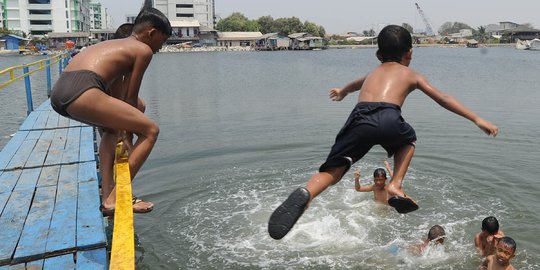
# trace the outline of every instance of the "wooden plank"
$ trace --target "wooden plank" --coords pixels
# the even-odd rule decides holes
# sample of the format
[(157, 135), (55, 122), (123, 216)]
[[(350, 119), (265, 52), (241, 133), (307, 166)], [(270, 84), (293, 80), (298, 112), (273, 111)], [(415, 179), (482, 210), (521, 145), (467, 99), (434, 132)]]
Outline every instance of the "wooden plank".
[(44, 260), (43, 270), (49, 270), (68, 269), (75, 269), (75, 264), (74, 255), (73, 253), (69, 253), (64, 255), (48, 258)]
[(46, 242), (52, 214), (54, 208), (56, 193), (56, 187), (51, 186), (49, 187), (43, 187), (36, 190), (33, 201), (18, 244), (15, 253), (13, 260), (15, 262), (25, 262), (33, 260), (41, 259), (45, 257)]
[(77, 224), (76, 241), (78, 249), (88, 249), (98, 247), (103, 247), (106, 245), (105, 230), (101, 213), (99, 210), (100, 203), (99, 196), (99, 188), (97, 179), (92, 179), (94, 180), (79, 182), (79, 193), (77, 207)]
[(107, 253), (105, 248), (98, 249), (85, 251), (81, 251), (77, 252), (77, 257), (76, 270), (93, 270), (108, 269), (107, 262)]
[(46, 125), (47, 121), (49, 117), (50, 111), (42, 111), (38, 117), (35, 123), (32, 128), (33, 130), (40, 129), (44, 129)]
[(33, 192), (35, 189), (41, 170), (41, 168), (34, 168), (32, 169), (27, 169), (23, 170), (16, 185), (14, 189), (14, 191), (30, 190)]
[(8, 164), (5, 169), (13, 169), (24, 168), (25, 164), (30, 156), (31, 153), (34, 148), (35, 144), (36, 146), (37, 140), (35, 139), (31, 139), (29, 140), (25, 140), (21, 145), (18, 150), (13, 156), (11, 160)]
[(50, 110), (52, 110), (51, 103), (50, 104), (50, 99), (48, 99), (44, 101), (39, 107), (35, 109), (35, 111)]
[(77, 180), (78, 167), (76, 163), (71, 165), (62, 165), (59, 176), (56, 202), (49, 230), (46, 249), (46, 254), (57, 254), (75, 250), (76, 241), (75, 237), (76, 231), (77, 191)]
[(65, 128), (69, 127), (69, 125), (70, 119), (63, 116), (60, 116), (59, 114), (58, 128)]
[(58, 128), (59, 114), (53, 111), (49, 111), (49, 114), (45, 127), (43, 127), (47, 129)]
[(28, 189), (24, 189), (20, 191), (14, 191), (11, 195), (0, 219), (0, 243), (3, 243), (0, 246), (0, 265), (4, 265), (10, 263), (13, 254), (23, 228), (24, 222), (28, 213), (33, 194), (33, 190)]
[(0, 170), (4, 170), (8, 164), (11, 160), (13, 156), (17, 151), (21, 145), (24, 141), (29, 132), (27, 131), (18, 131), (12, 139), (8, 142), (0, 153)]
[(87, 181), (98, 180), (97, 171), (97, 166), (95, 161), (89, 161), (91, 162), (87, 162), (81, 163), (79, 164), (78, 181), (81, 182)]
[(56, 186), (57, 184), (61, 166), (58, 165), (56, 166), (43, 167), (41, 171), (40, 178), (39, 176), (37, 187), (50, 186)]
[(44, 260), (37, 260), (35, 261), (34, 261), (26, 263), (26, 270), (38, 270), (43, 269)]
[(50, 146), (52, 142), (54, 134), (54, 130), (45, 130), (41, 132), (41, 136), (38, 139), (36, 145), (33, 150), (31, 154), (30, 153), (31, 158), (26, 162), (25, 167), (30, 167), (43, 166), (46, 157)]
[(95, 160), (96, 159), (95, 155), (94, 134), (94, 128), (89, 126), (81, 128), (80, 143), (80, 153), (79, 160), (82, 162)]
[(35, 123), (38, 117), (42, 112), (38, 111), (32, 111), (21, 125), (19, 128), (19, 130), (31, 130)]
[(63, 152), (67, 137), (67, 134), (68, 130), (66, 129), (56, 129), (55, 132), (47, 157), (44, 164), (47, 166), (50, 165), (56, 165), (61, 163), (62, 157)]
[(62, 158), (62, 162), (63, 164), (70, 163), (79, 162), (79, 156), (80, 134), (81, 130), (80, 126), (75, 128), (69, 128), (65, 147), (63, 153)]
[[(3, 172), (0, 176), (0, 194), (2, 194), (6, 193), (9, 195), (13, 191), (16, 184), (22, 172), (22, 170), (16, 170), (12, 171), (7, 171)], [(0, 206), (2, 206), (1, 203)]]

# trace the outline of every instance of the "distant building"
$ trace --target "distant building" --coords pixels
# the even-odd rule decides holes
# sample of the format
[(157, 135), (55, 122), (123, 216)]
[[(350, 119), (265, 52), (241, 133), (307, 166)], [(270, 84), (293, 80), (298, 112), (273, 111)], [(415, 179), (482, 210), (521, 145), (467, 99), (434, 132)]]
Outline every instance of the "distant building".
[(288, 36), (290, 39), (290, 44), (289, 48), (293, 50), (303, 50), (320, 49), (324, 47), (324, 39), (320, 37), (317, 37), (307, 33), (293, 33)]
[(126, 18), (125, 23), (134, 23), (137, 16), (137, 14), (128, 14), (130, 15), (126, 15)]
[(91, 30), (100, 29), (111, 29), (113, 28), (111, 18), (108, 14), (108, 9), (99, 2), (95, 0), (92, 0), (92, 2), (90, 2), (90, 28)]
[(211, 29), (214, 29), (215, 23), (215, 7), (214, 0), (154, 0), (154, 7), (164, 13), (170, 21), (186, 21), (197, 20), (201, 26), (204, 26)]
[(0, 2), (0, 27), (5, 28), (4, 23), (4, 11), (5, 13), (4, 7), (4, 3), (2, 2)]
[(4, 5), (3, 22), (5, 28), (15, 31), (21, 31), (35, 37), (42, 37), (52, 32), (88, 32), (90, 29), (90, 17), (89, 6), (90, 0), (10, 0), (8, 1), (3, 1)]
[(255, 45), (257, 40), (262, 36), (262, 32), (217, 32), (218, 36), (217, 43), (218, 46), (250, 46)]

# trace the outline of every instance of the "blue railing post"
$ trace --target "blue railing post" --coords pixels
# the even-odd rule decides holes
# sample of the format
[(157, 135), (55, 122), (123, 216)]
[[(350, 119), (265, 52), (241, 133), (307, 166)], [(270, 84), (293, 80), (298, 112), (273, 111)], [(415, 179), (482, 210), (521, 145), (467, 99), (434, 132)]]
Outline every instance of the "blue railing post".
[(50, 99), (51, 93), (51, 88), (52, 90), (51, 84), (52, 86), (51, 75), (51, 70), (50, 66), (51, 62), (49, 58), (47, 61), (46, 59), (46, 65), (47, 65), (46, 69), (47, 83), (47, 97), (49, 97)]
[(27, 67), (23, 67), (23, 71), (26, 76), (24, 77), (25, 83), (26, 92), (27, 104), (27, 115), (29, 115), (33, 110), (33, 104), (32, 97), (30, 80), (29, 75), (29, 68)]
[(59, 74), (63, 73), (62, 72), (63, 64), (62, 58), (60, 58), (58, 62), (59, 67), (58, 65)]

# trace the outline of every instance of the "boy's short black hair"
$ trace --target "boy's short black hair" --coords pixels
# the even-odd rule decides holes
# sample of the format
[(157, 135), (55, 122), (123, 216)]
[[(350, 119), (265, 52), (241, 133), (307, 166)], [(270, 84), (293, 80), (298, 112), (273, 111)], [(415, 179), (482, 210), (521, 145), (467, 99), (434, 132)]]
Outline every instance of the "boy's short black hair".
[(164, 34), (171, 36), (172, 32), (172, 28), (170, 22), (166, 16), (160, 11), (154, 8), (143, 8), (137, 16), (134, 23), (134, 32), (140, 31), (141, 27), (145, 25), (145, 24), (149, 25), (158, 30)]
[(134, 26), (134, 24), (132, 23), (124, 23), (118, 27), (115, 33), (113, 38), (116, 39), (120, 39), (128, 37), (132, 34)]
[(499, 241), (499, 243), (501, 243), (511, 248), (514, 253), (516, 251), (517, 245), (515, 241), (510, 237), (504, 236), (506, 237), (502, 237)]
[(499, 230), (499, 225), (498, 221), (495, 217), (491, 216), (487, 217), (482, 221), (482, 229), (492, 235), (496, 234)]
[(377, 55), (382, 62), (400, 62), (404, 53), (407, 53), (412, 47), (412, 38), (410, 32), (406, 29), (400, 26), (396, 25), (388, 25), (382, 29), (377, 38), (378, 42), (378, 48)]
[(439, 225), (435, 225), (431, 227), (428, 233), (428, 240), (431, 241), (437, 239), (437, 238), (440, 239), (440, 243), (442, 243), (444, 241), (443, 239), (445, 235), (445, 231), (443, 227)]
[(387, 177), (386, 172), (383, 168), (378, 168), (374, 171), (373, 176), (374, 177), (382, 176), (386, 178)]

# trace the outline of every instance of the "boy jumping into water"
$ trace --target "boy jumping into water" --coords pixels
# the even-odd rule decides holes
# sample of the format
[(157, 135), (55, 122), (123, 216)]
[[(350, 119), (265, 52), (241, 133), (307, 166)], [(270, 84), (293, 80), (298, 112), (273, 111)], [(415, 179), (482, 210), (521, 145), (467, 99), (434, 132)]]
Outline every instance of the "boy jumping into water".
[(298, 188), (273, 212), (269, 220), (268, 229), (270, 236), (275, 239), (280, 239), (287, 234), (312, 200), (329, 186), (337, 183), (354, 163), (360, 159), (375, 145), (381, 145), (390, 156), (394, 155), (394, 174), (387, 188), (390, 197), (389, 204), (402, 214), (415, 210), (419, 207), (402, 191), (402, 183), (415, 149), (416, 137), (414, 129), (401, 117), (401, 107), (409, 93), (418, 88), (444, 108), (473, 122), (488, 135), (497, 136), (498, 127), (478, 116), (451, 96), (442, 92), (430, 84), (425, 78), (408, 67), (412, 59), (412, 39), (410, 33), (401, 26), (391, 25), (382, 29), (378, 36), (378, 46), (377, 57), (382, 63), (366, 76), (358, 79), (341, 88), (330, 89), (330, 98), (335, 101), (341, 101), (350, 93), (360, 90), (357, 104), (343, 127), (336, 137), (336, 141), (325, 163), (319, 168), (319, 172), (310, 178), (305, 188)]
[[(105, 132), (99, 148), (100, 163), (108, 165), (100, 169), (102, 177), (102, 193), (103, 201), (100, 208), (105, 215), (113, 215), (116, 199), (114, 185), (112, 177), (112, 160), (103, 160), (114, 156), (116, 141), (118, 132), (125, 131), (137, 135), (137, 140), (132, 149), (128, 159), (132, 180), (138, 172), (149, 155), (156, 141), (159, 131), (158, 125), (137, 109), (138, 94), (143, 75), (151, 60), (153, 55), (161, 49), (162, 45), (173, 32), (169, 20), (159, 10), (152, 8), (145, 8), (140, 12), (135, 21), (132, 35), (128, 38), (105, 41), (89, 47), (77, 55), (70, 63), (57, 81), (51, 94), (51, 104), (54, 110), (64, 116), (95, 126), (104, 128), (111, 132)], [(153, 204), (139, 200), (133, 204), (134, 212), (148, 212), (152, 210)], [(124, 81), (120, 90), (124, 101), (111, 95), (114, 89), (110, 88), (117, 80)]]

